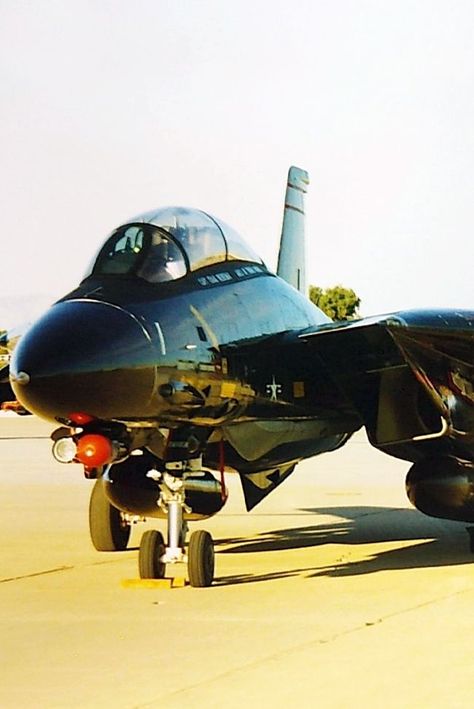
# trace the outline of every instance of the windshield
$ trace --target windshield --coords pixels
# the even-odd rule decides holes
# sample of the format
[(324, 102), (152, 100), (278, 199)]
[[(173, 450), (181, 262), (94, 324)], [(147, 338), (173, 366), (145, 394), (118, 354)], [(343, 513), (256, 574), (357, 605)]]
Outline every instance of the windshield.
[(93, 274), (107, 274), (136, 275), (151, 283), (165, 282), (179, 278), (186, 274), (187, 269), (184, 257), (178, 246), (169, 238), (157, 229), (146, 225), (132, 225), (118, 230), (106, 243), (99, 255), (93, 270)]

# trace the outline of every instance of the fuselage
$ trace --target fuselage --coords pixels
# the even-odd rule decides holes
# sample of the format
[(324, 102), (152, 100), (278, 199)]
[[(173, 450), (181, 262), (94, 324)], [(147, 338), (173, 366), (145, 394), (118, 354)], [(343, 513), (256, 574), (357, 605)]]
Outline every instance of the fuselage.
[[(309, 356), (299, 335), (328, 322), (328, 318), (299, 292), (269, 271), (258, 258), (247, 258), (244, 248), (232, 259), (207, 258), (212, 263), (193, 269), (189, 265), (198, 248), (195, 243), (180, 272), (179, 255), (171, 259), (176, 276), (158, 280), (143, 278), (148, 257), (114, 251), (107, 244), (98, 255), (97, 265), (78, 287), (54, 305), (21, 340), (15, 352), (10, 371), (16, 395), (29, 410), (45, 418), (70, 425), (78, 412), (95, 421), (114, 422), (132, 429), (151, 427), (225, 429), (236, 455), (235, 463), (244, 466), (304, 457), (337, 446), (362, 423), (321, 362)], [(126, 225), (108, 240), (116, 245), (132, 227)], [(138, 260), (132, 272), (121, 272), (125, 258)], [(277, 448), (281, 453), (267, 460), (266, 455)], [(278, 428), (277, 421), (285, 421), (284, 430)]]
[[(80, 411), (98, 419), (113, 420), (136, 426), (154, 424), (212, 426), (266, 419), (302, 420), (347, 417), (350, 413), (322, 363), (315, 368), (313, 358), (305, 362), (303, 345), (298, 335), (327, 321), (321, 312), (286, 283), (263, 268), (253, 271), (249, 264), (239, 263), (225, 270), (231, 282), (214, 282), (220, 266), (210, 267), (183, 282), (150, 286), (125, 278), (88, 278), (78, 288), (52, 307), (33, 327), (18, 345), (12, 364), (12, 378), (16, 393), (28, 409), (45, 418), (67, 423), (71, 413)], [(29, 377), (27, 384), (21, 382), (22, 371)]]

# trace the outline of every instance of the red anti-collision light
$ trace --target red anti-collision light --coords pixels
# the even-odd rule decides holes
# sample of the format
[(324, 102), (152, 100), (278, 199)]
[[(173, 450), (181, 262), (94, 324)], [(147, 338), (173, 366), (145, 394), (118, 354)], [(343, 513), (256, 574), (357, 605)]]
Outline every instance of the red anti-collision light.
[(94, 420), (94, 417), (86, 413), (82, 412), (74, 412), (70, 413), (68, 417), (71, 422), (77, 426), (83, 426), (89, 423)]
[(77, 444), (76, 460), (88, 467), (99, 467), (110, 463), (114, 457), (114, 451), (112, 442), (104, 436), (99, 434), (86, 434), (80, 438)]

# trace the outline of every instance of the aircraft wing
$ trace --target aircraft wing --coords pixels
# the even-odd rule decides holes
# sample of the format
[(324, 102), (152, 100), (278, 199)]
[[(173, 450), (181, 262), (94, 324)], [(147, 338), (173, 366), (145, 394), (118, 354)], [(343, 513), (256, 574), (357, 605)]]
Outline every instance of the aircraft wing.
[(439, 310), (435, 311), (404, 311), (384, 316), (340, 323), (332, 323), (300, 336), (322, 358), (340, 387), (349, 398), (365, 423), (371, 443), (392, 455), (409, 460), (427, 456), (432, 451), (437, 455), (441, 452), (471, 459), (474, 436), (474, 311)]

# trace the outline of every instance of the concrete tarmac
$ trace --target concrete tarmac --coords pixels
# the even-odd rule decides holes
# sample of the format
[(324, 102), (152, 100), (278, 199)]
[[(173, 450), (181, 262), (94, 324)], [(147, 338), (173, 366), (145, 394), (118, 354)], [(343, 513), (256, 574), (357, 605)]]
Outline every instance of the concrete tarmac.
[(228, 505), (214, 518), (192, 526), (210, 530), (217, 542), (216, 581), (211, 588), (139, 589), (122, 587), (121, 580), (137, 577), (137, 545), (146, 525), (135, 526), (129, 551), (121, 553), (96, 553), (89, 540), (87, 514), (91, 482), (84, 480), (79, 466), (55, 464), (50, 452), (49, 426), (32, 417), (0, 417), (0, 540), (0, 707), (115, 707), (128, 709), (186, 707), (320, 707), (324, 708), (371, 707), (472, 707), (474, 686), (471, 649), (474, 632), (474, 570), (465, 525), (427, 518), (411, 508), (404, 494), (404, 477), (409, 465), (372, 450), (361, 433), (339, 451), (300, 464), (293, 475), (250, 514), (245, 512), (238, 479), (228, 476), (231, 495)]

